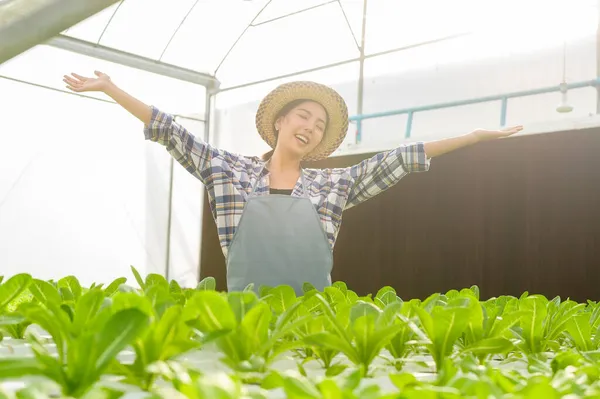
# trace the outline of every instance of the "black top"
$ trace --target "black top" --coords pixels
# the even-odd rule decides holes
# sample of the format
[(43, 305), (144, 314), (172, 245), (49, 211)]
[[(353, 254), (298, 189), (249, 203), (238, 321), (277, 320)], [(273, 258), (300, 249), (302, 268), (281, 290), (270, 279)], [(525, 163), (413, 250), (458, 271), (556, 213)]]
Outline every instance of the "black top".
[(270, 194), (276, 194), (287, 195), (291, 195), (293, 190), (294, 189), (275, 189), (271, 188), (270, 190)]

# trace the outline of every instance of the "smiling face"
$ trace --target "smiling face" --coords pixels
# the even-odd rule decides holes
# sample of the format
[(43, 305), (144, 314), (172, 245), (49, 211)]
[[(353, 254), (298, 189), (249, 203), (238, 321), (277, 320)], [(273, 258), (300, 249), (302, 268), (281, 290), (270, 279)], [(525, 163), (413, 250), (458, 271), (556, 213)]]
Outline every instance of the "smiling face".
[(290, 156), (301, 159), (315, 149), (321, 141), (325, 132), (327, 125), (327, 114), (325, 108), (316, 102), (307, 100), (301, 100), (288, 105), (282, 112), (275, 122), (275, 127), (278, 133), (276, 150), (280, 151)]

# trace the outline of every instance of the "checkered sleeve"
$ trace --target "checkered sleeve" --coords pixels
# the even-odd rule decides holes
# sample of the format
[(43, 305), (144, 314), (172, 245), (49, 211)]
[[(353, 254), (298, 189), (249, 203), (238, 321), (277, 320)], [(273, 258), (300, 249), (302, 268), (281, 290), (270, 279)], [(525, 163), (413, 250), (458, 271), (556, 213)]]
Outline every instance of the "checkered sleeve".
[(413, 172), (421, 172), (428, 171), (430, 166), (430, 160), (427, 156), (424, 149), (424, 143), (418, 141), (417, 143), (400, 146), (392, 150), (379, 153), (347, 169), (353, 180), (353, 182), (350, 188), (349, 197), (345, 209), (348, 209), (370, 199), (386, 190), (396, 184), (406, 175)]
[(197, 138), (185, 128), (176, 122), (172, 115), (163, 112), (151, 105), (152, 115), (150, 123), (144, 127), (145, 139), (158, 143), (165, 146), (170, 155), (190, 173), (199, 179), (205, 184), (210, 174), (211, 160), (216, 157), (221, 155), (221, 152), (213, 147), (209, 144)]

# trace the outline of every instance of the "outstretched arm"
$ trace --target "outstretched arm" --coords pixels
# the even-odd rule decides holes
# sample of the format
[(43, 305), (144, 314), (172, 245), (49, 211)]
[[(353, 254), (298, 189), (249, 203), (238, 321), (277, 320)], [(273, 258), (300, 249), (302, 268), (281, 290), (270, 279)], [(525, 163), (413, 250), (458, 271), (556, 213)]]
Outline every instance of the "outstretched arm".
[(109, 76), (99, 71), (95, 71), (96, 78), (89, 78), (73, 73), (72, 76), (65, 75), (63, 79), (69, 89), (75, 92), (80, 92), (93, 91), (105, 93), (126, 110), (141, 121), (146, 125), (150, 125), (152, 114), (152, 109), (146, 104), (122, 90), (111, 80)]
[(426, 142), (420, 142), (400, 146), (392, 150), (379, 153), (347, 169), (352, 179), (349, 194), (345, 209), (355, 206), (381, 193), (394, 185), (409, 173), (428, 171), (430, 164), (430, 159), (437, 156), (480, 142), (510, 136), (522, 130), (521, 125), (501, 130), (490, 130), (478, 129), (466, 135)]
[(472, 145), (479, 142), (510, 136), (522, 130), (522, 126), (515, 126), (501, 130), (490, 130), (478, 129), (468, 134), (460, 136), (432, 141), (424, 143), (424, 150), (428, 157), (431, 158), (456, 150), (460, 148)]
[[(104, 93), (113, 99), (123, 108), (138, 119), (143, 122), (145, 138), (165, 146), (173, 158), (189, 172), (205, 184), (210, 183), (211, 160), (218, 156), (231, 156), (223, 151), (219, 151), (200, 139), (195, 138), (193, 134), (176, 122), (172, 115), (165, 113), (154, 107), (148, 105), (127, 93), (112, 82), (109, 76), (99, 71), (95, 71), (96, 78), (89, 78), (74, 73), (70, 76), (64, 75), (64, 81), (70, 90), (77, 92), (95, 91)], [(228, 157), (226, 161), (231, 161)]]

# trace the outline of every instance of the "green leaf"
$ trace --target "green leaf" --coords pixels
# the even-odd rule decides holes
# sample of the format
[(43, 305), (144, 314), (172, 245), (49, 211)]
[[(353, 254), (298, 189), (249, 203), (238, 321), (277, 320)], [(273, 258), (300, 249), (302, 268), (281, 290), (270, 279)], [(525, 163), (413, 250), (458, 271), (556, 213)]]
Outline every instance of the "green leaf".
[(409, 373), (401, 373), (399, 374), (390, 374), (389, 377), (391, 381), (400, 391), (404, 391), (407, 387), (417, 386), (420, 384), (414, 375)]
[(229, 305), (235, 316), (236, 322), (237, 324), (241, 323), (246, 313), (250, 311), (259, 301), (257, 295), (252, 291), (247, 292), (241, 291), (234, 292), (228, 293), (227, 298)]
[(39, 387), (30, 386), (25, 388), (24, 388), (17, 391), (15, 397), (17, 399), (47, 399), (49, 395)]
[(337, 288), (345, 297), (348, 293), (348, 291), (349, 291), (346, 283), (342, 281), (335, 281), (334, 283), (333, 281), (332, 287)]
[(34, 324), (37, 324), (50, 334), (57, 347), (57, 351), (61, 360), (63, 360), (66, 354), (65, 349), (67, 338), (71, 323), (68, 317), (60, 307), (53, 303), (48, 303), (46, 308), (36, 304), (28, 304), (22, 307), (21, 311), (26, 317), (30, 321)]
[(4, 311), (4, 309), (24, 291), (29, 287), (32, 281), (32, 277), (29, 274), (24, 273), (20, 274), (17, 274), (13, 276), (0, 285), (0, 313)]
[(59, 290), (64, 289), (68, 290), (72, 295), (72, 297), (75, 302), (78, 301), (82, 294), (82, 288), (78, 280), (75, 276), (66, 276), (68, 277), (61, 278), (58, 282), (58, 286)]
[(343, 389), (349, 391), (353, 391), (358, 388), (362, 381), (362, 377), (364, 374), (364, 369), (363, 371), (360, 367), (350, 373), (344, 380), (344, 381), (342, 385)]
[(121, 285), (126, 283), (127, 282), (127, 278), (123, 277), (113, 280), (104, 290), (105, 296), (110, 297), (116, 293)]
[(476, 355), (485, 355), (498, 354), (505, 353), (513, 349), (513, 345), (511, 341), (507, 339), (503, 338), (491, 338), (478, 341), (463, 350), (466, 352), (470, 352)]
[(483, 307), (480, 302), (473, 298), (473, 300), (469, 302), (468, 307), (470, 311), (468, 316), (468, 320), (465, 333), (465, 341), (468, 345), (476, 342), (482, 339), (484, 334), (483, 324), (484, 316), (483, 311)]
[(188, 391), (187, 397), (202, 399), (206, 398), (217, 399), (236, 399), (242, 397), (241, 388), (241, 383), (236, 379), (234, 380), (231, 376), (221, 373), (212, 374), (204, 375), (197, 379), (193, 384), (193, 391)]
[(433, 308), (430, 315), (423, 308), (414, 308), (418, 315), (431, 342), (428, 348), (433, 357), (438, 369), (442, 366), (444, 359), (452, 353), (453, 347), (457, 339), (462, 335), (466, 328), (469, 321), (470, 309), (465, 307), (444, 307), (438, 306)]
[(11, 314), (6, 314), (8, 315), (0, 315), (0, 327), (2, 326), (6, 326), (15, 325), (23, 322), (26, 320), (23, 316)]
[(138, 284), (142, 290), (143, 291), (145, 291), (146, 287), (144, 281), (141, 276), (137, 270), (134, 266), (130, 266), (132, 272)]
[(214, 277), (208, 277), (205, 278), (199, 282), (196, 289), (199, 291), (215, 291), (216, 289), (216, 281)]
[[(328, 302), (325, 300), (321, 294), (317, 293), (313, 297), (316, 301), (320, 302), (320, 307), (331, 324), (334, 331), (340, 338), (346, 342), (352, 341), (345, 329), (345, 326), (339, 321)], [(340, 314), (338, 311), (338, 316)]]
[(307, 282), (305, 282), (304, 284), (303, 282), (302, 290), (305, 294), (309, 292), (316, 291), (317, 291), (315, 287), (311, 283)]
[(73, 320), (72, 332), (76, 335), (80, 334), (82, 332), (88, 321), (92, 321), (102, 305), (104, 298), (104, 293), (99, 289), (95, 289), (90, 291), (89, 291), (80, 298), (76, 305)]
[(544, 323), (547, 313), (547, 299), (538, 295), (524, 296), (519, 303), (519, 309), (525, 311), (525, 313), (521, 318), (521, 325), (523, 332), (523, 337), (525, 341), (524, 349), (531, 353), (538, 353), (543, 350), (542, 341), (544, 338)]
[(95, 334), (94, 339), (94, 352), (95, 356), (89, 360), (94, 362), (96, 372), (100, 374), (117, 355), (128, 345), (148, 326), (149, 318), (147, 314), (137, 309), (133, 308), (124, 310), (114, 313), (102, 329)]
[(356, 320), (362, 317), (368, 317), (374, 320), (379, 317), (382, 311), (375, 305), (371, 303), (360, 300), (352, 306), (350, 310), (350, 323), (352, 324), (356, 322)]
[[(344, 399), (344, 394), (341, 388), (336, 383), (334, 380), (326, 379), (317, 384), (318, 389), (322, 395), (318, 398), (329, 399)], [(362, 397), (365, 399), (367, 398)]]
[(29, 376), (37, 376), (44, 375), (45, 373), (44, 367), (40, 364), (36, 358), (29, 357), (27, 358), (0, 358), (0, 380), (7, 379), (21, 378)]
[(46, 281), (34, 279), (29, 287), (29, 292), (43, 305), (49, 303), (53, 303), (59, 306), (62, 300), (58, 291), (54, 286)]
[(332, 309), (336, 310), (341, 306), (348, 303), (345, 295), (338, 288), (332, 287), (325, 287), (322, 295), (324, 296), (331, 305)]
[(154, 312), (150, 298), (146, 296), (141, 295), (136, 292), (124, 292), (118, 291), (112, 298), (112, 305), (110, 309), (114, 312), (126, 309), (133, 308), (137, 308), (145, 313), (150, 316), (154, 315)]
[(240, 327), (244, 330), (244, 334), (247, 345), (255, 353), (258, 348), (269, 339), (269, 328), (272, 315), (270, 307), (265, 302), (259, 302), (249, 310), (242, 319)]
[(275, 287), (270, 290), (267, 298), (264, 298), (272, 308), (275, 314), (282, 314), (294, 304), (297, 300), (296, 295), (294, 290), (291, 286), (285, 285), (282, 285)]
[(187, 301), (184, 311), (184, 319), (200, 331), (204, 333), (208, 333), (223, 330), (234, 330), (237, 324), (235, 316), (226, 298), (216, 291), (210, 291), (199, 291)]
[(385, 286), (379, 289), (375, 297), (375, 302), (379, 307), (384, 308), (391, 303), (400, 302), (395, 290), (389, 286)]
[(285, 376), (284, 379), (284, 391), (287, 397), (293, 399), (321, 399), (322, 397), (319, 391), (312, 382), (306, 378), (294, 378)]
[(151, 273), (146, 276), (145, 285), (145, 290), (147, 290), (151, 287), (156, 286), (160, 287), (160, 290), (166, 292), (166, 293), (170, 293), (170, 287), (168, 282), (164, 276), (155, 273)]
[(328, 377), (333, 377), (338, 375), (345, 371), (348, 367), (347, 365), (341, 364), (336, 364), (327, 368), (326, 371), (325, 375)]
[(547, 326), (547, 333), (544, 337), (548, 340), (556, 340), (565, 331), (567, 323), (570, 320), (585, 309), (585, 304), (579, 304), (569, 300), (562, 303), (552, 318), (550, 323)]
[(146, 344), (145, 351), (148, 355), (150, 363), (157, 360), (167, 360), (173, 357), (184, 353), (199, 346), (198, 342), (190, 339), (191, 328), (183, 322), (183, 308), (179, 305), (170, 308), (164, 313), (158, 323), (154, 324), (150, 335), (150, 339), (144, 341)]
[(566, 330), (573, 341), (577, 349), (581, 351), (590, 351), (595, 349), (592, 340), (590, 321), (591, 313), (584, 313), (573, 316), (566, 323)]
[(488, 338), (501, 338), (499, 337), (507, 338), (510, 336), (510, 332), (513, 327), (519, 323), (521, 319), (528, 312), (524, 311), (514, 311), (510, 312), (506, 312), (502, 315), (501, 319), (496, 319), (490, 331), (489, 330)]
[(359, 355), (350, 343), (342, 338), (330, 332), (324, 332), (326, 331), (304, 336), (303, 341), (309, 345), (313, 345), (341, 352), (345, 354), (353, 363), (358, 364), (360, 363)]

